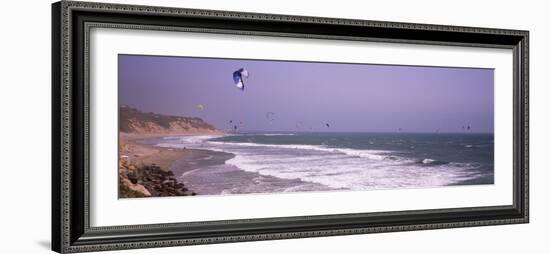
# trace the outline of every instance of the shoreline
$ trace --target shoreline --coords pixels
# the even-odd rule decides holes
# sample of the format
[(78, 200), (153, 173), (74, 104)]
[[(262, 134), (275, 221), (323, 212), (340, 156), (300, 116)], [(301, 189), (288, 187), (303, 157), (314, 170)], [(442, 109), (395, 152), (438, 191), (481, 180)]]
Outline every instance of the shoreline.
[(202, 133), (162, 134), (144, 134), (120, 133), (119, 138), (119, 155), (120, 159), (126, 157), (130, 160), (138, 163), (149, 164), (153, 163), (168, 171), (174, 162), (188, 155), (192, 151), (201, 149), (162, 147), (150, 144), (141, 143), (137, 141), (150, 139), (154, 138), (186, 136), (214, 135), (221, 135), (223, 133), (213, 132), (211, 133)]
[[(266, 145), (266, 149), (251, 145), (238, 146), (230, 142), (200, 142), (205, 138), (218, 136), (211, 133), (188, 133), (184, 135), (179, 134), (167, 135), (134, 135), (121, 137), (121, 143), (130, 143), (132, 148), (142, 152), (141, 157), (134, 160), (149, 163), (163, 163), (162, 168), (172, 173), (171, 179), (174, 178), (191, 190), (202, 195), (216, 195), (233, 194), (298, 192), (353, 189), (354, 190), (371, 190), (401, 188), (421, 188), (441, 186), (468, 185), (477, 185), (493, 183), (494, 175), (489, 175), (481, 177), (476, 175), (482, 173), (482, 166), (463, 166), (459, 159), (455, 164), (443, 161), (443, 163), (430, 159), (429, 163), (423, 161), (427, 159), (413, 161), (408, 157), (402, 160), (385, 160), (391, 156), (385, 154), (369, 153), (372, 149), (359, 149), (363, 153), (357, 155), (357, 151), (343, 152), (336, 149), (313, 149), (308, 147), (298, 150), (287, 145)], [(376, 182), (353, 186), (355, 177), (351, 180), (350, 176), (363, 177), (360, 173), (365, 167), (360, 167), (354, 171), (314, 173), (290, 170), (286, 163), (282, 166), (281, 162), (289, 161), (288, 156), (309, 156), (314, 159), (328, 153), (339, 153), (343, 164), (357, 165), (359, 159), (363, 163), (372, 161), (375, 166), (372, 172), (382, 174), (381, 177), (392, 178), (385, 171), (396, 165), (414, 168), (425, 175), (427, 183), (403, 180), (405, 176), (415, 173), (409, 170), (402, 171), (399, 179), (405, 183), (395, 183)], [(264, 171), (255, 170), (262, 162), (271, 167)], [(161, 137), (179, 136), (183, 138), (168, 138), (163, 141)], [(439, 167), (451, 168), (449, 172), (443, 171)], [(325, 165), (317, 163), (316, 167), (323, 169)], [(159, 143), (166, 143), (163, 147), (155, 146)], [(261, 160), (255, 160), (251, 157), (260, 156)], [(252, 142), (250, 137), (246, 137), (246, 142)], [(464, 150), (464, 144), (459, 144), (460, 149)], [(300, 159), (295, 164), (299, 166)], [(426, 158), (423, 154), (420, 158)]]
[[(299, 179), (289, 179), (259, 174), (261, 173), (247, 171), (234, 165), (229, 165), (225, 163), (237, 156), (233, 153), (201, 148), (193, 148), (159, 147), (154, 144), (138, 143), (142, 140), (174, 136), (203, 136), (211, 133), (197, 133), (199, 134), (173, 135), (132, 135), (130, 141), (126, 140), (134, 147), (140, 147), (149, 151), (158, 151), (153, 154), (148, 154), (139, 160), (146, 161), (150, 160), (159, 162), (164, 160), (165, 165), (170, 165), (164, 167), (169, 172), (182, 184), (196, 195), (222, 195), (230, 193), (236, 194), (257, 193), (271, 193), (273, 188), (282, 193), (292, 189), (294, 190), (290, 192), (299, 192), (303, 188), (308, 189), (312, 188), (318, 191), (325, 191), (334, 189), (321, 184), (306, 182)], [(241, 191), (235, 191), (234, 188), (245, 188)], [(262, 186), (272, 186), (263, 191)], [(166, 155), (170, 153), (175, 154), (175, 156)], [(203, 178), (208, 175), (208, 179)]]
[(203, 168), (211, 166), (222, 165), (227, 161), (235, 157), (236, 155), (231, 153), (215, 151), (206, 149), (184, 149), (189, 152), (183, 157), (173, 162), (170, 169), (173, 172), (180, 178), (184, 175), (192, 171)]
[[(159, 137), (180, 136), (190, 136), (210, 134), (222, 134), (221, 133), (186, 133), (176, 134), (172, 133), (168, 134), (147, 134), (119, 133), (119, 198), (151, 197), (170, 196), (183, 196), (196, 195), (198, 194), (187, 188), (183, 182), (178, 180), (182, 174), (181, 169), (174, 172), (172, 165), (178, 161), (190, 161), (190, 159), (205, 153), (204, 150), (179, 148), (159, 147), (152, 144), (145, 144), (137, 142), (140, 140)], [(193, 171), (196, 167), (187, 169)]]

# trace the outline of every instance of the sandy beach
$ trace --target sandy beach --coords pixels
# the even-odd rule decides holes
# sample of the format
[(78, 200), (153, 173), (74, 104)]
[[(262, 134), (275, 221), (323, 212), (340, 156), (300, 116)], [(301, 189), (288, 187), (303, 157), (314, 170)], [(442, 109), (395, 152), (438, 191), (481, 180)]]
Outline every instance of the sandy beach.
[(160, 136), (141, 134), (121, 134), (119, 139), (120, 153), (120, 159), (126, 159), (136, 164), (155, 164), (165, 170), (169, 170), (173, 162), (186, 156), (191, 150), (174, 148), (165, 148), (146, 144), (142, 144), (135, 142), (142, 139), (158, 137)]
[(133, 134), (121, 133), (119, 137), (119, 148), (120, 164), (119, 171), (121, 190), (118, 197), (167, 196), (180, 196), (195, 195), (198, 193), (188, 189), (178, 178), (184, 173), (199, 167), (222, 163), (232, 157), (227, 154), (224, 156), (215, 156), (216, 160), (203, 160), (206, 158), (210, 158), (212, 153), (218, 153), (208, 150), (177, 148), (167, 148), (141, 143), (140, 140), (169, 136), (190, 136), (186, 135)]

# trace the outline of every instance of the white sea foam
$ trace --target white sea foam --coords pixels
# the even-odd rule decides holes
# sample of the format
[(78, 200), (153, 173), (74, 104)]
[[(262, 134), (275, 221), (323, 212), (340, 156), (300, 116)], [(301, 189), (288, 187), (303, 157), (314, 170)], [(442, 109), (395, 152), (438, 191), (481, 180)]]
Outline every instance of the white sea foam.
[(376, 160), (382, 160), (387, 159), (390, 155), (391, 151), (377, 150), (362, 150), (346, 148), (334, 148), (327, 146), (318, 145), (278, 144), (263, 144), (242, 142), (242, 143), (223, 142), (217, 141), (207, 141), (211, 144), (216, 144), (229, 146), (256, 147), (268, 147), (286, 149), (293, 150), (311, 150), (324, 152), (331, 153), (339, 153)]
[(436, 160), (431, 159), (427, 158), (425, 159), (423, 159), (422, 162), (424, 164), (429, 164), (435, 162)]
[(287, 179), (299, 179), (303, 181), (317, 183), (338, 189), (364, 189), (431, 186), (442, 186), (469, 179), (467, 171), (457, 165), (451, 166), (425, 167), (412, 164), (406, 164), (390, 161), (374, 161), (362, 158), (352, 157), (328, 158), (322, 156), (297, 159), (275, 159), (270, 156), (256, 156), (238, 155), (225, 163), (233, 165), (247, 171)]
[(336, 148), (323, 145), (307, 145), (243, 143), (214, 141), (210, 141), (214, 136), (185, 136), (175, 140), (171, 139), (157, 145), (167, 147), (183, 147), (203, 149), (233, 153), (235, 157), (225, 162), (242, 170), (284, 179), (298, 179), (302, 181), (321, 184), (336, 189), (347, 189), (358, 190), (405, 187), (427, 187), (447, 185), (474, 178), (470, 170), (477, 165), (461, 163), (437, 163), (435, 159), (426, 158), (419, 161), (399, 156), (391, 151), (379, 150), (365, 150), (346, 148)]

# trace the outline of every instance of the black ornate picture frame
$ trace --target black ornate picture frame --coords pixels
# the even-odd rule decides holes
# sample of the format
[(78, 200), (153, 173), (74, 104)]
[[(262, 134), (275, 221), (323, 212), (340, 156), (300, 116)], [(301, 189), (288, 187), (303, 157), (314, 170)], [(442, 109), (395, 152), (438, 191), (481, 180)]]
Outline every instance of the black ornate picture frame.
[[(65, 253), (202, 244), (357, 234), (524, 223), (529, 222), (529, 128), (528, 109), (529, 31), (403, 23), (311, 17), (217, 11), (160, 7), (62, 1), (53, 4), (52, 9), (52, 249), (57, 252)], [(90, 226), (89, 159), (89, 43), (88, 32), (94, 27), (171, 31), (186, 31), (233, 34), (395, 43), (513, 49), (513, 110), (513, 158), (513, 205), (382, 212), (253, 219), (96, 227)]]

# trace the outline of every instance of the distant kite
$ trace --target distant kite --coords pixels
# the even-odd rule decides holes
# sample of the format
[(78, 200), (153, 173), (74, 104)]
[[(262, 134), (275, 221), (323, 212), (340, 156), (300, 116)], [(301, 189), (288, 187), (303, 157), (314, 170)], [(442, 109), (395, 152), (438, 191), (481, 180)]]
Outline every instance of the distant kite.
[(331, 128), (330, 127), (329, 123), (327, 123), (325, 124), (327, 128)]
[(275, 119), (275, 113), (271, 112), (267, 112), (265, 115), (265, 116), (270, 122), (271, 124)]
[(249, 74), (247, 70), (243, 68), (241, 68), (236, 71), (233, 72), (233, 79), (236, 86), (238, 88), (244, 91), (245, 86), (244, 83), (245, 83), (244, 80), (248, 78)]

